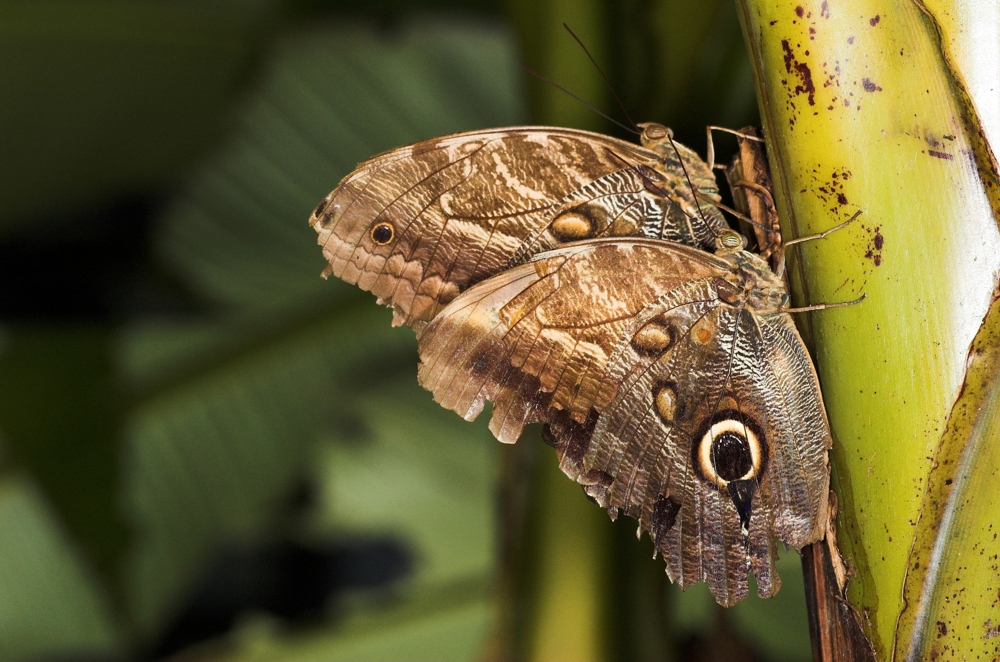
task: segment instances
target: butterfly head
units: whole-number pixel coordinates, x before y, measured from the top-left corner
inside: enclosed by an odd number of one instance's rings
[[[657,152],[657,147],[664,146],[669,146],[671,140],[673,136],[672,130],[665,126],[657,123],[649,122],[637,124],[641,130],[640,141],[643,147]]]
[[[744,251],[747,245],[747,241],[744,236],[732,229],[727,229],[720,232],[716,238],[716,255],[729,255]]]

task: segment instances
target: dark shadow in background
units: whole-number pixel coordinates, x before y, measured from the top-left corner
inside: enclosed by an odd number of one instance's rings
[[[355,591],[384,591],[386,599],[391,599],[391,588],[412,571],[414,563],[412,552],[400,541],[387,537],[363,541],[355,540],[323,547],[309,546],[293,541],[283,541],[255,547],[230,548],[217,554],[173,621],[150,653],[150,659],[159,659],[228,632],[242,615],[252,612],[265,612],[292,627],[328,622],[330,615],[327,610],[339,594]]]

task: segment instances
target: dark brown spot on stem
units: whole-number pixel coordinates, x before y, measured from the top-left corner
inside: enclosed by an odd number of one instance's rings
[[[882,91],[882,88],[868,78],[866,77],[862,79],[862,83],[865,91],[870,92]]]
[[[793,93],[798,94],[806,93],[809,105],[815,105],[815,87],[812,78],[811,71],[808,65],[797,60],[792,50],[788,40],[782,40],[782,46],[784,53],[783,57],[787,73],[794,73],[800,78],[801,83],[794,88]]]

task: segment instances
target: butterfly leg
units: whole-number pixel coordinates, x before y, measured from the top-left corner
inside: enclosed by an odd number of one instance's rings
[[[796,308],[781,308],[778,312],[787,313],[797,313],[834,308],[845,307],[855,305],[861,302],[867,298],[867,294],[863,294],[856,299],[851,301],[826,304],[820,304]]]
[[[863,212],[859,209],[851,218],[825,231],[801,237],[785,242],[782,247],[782,251],[792,245],[812,240],[824,238],[836,231],[841,229],[854,222]],[[780,278],[783,274],[785,266],[784,255],[782,255],[775,273]]]
[[[758,194],[764,199],[769,211],[776,216],[777,212],[773,197],[770,191],[765,187],[749,181],[742,180],[733,184],[733,187],[750,189]],[[773,227],[771,231],[776,231]]]
[[[710,125],[706,126],[707,144],[707,165],[710,170],[715,169],[715,154],[714,143],[711,131],[716,130],[732,134],[750,140],[758,142],[764,142],[764,138],[724,127]]]
[[[845,227],[855,221],[863,213],[862,210],[858,210],[851,218],[837,225],[822,232],[804,236],[785,242],[786,247],[807,241],[824,238],[832,233]]]

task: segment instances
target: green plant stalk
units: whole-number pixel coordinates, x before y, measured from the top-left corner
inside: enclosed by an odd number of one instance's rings
[[[861,209],[861,220],[826,239],[795,248],[790,260],[792,288],[799,303],[833,303],[868,294],[868,300],[849,308],[810,313],[809,326],[835,443],[831,456],[834,488],[839,497],[838,540],[853,573],[846,596],[858,609],[881,660],[906,651],[895,644],[911,558],[936,519],[921,520],[932,469],[956,399],[964,385],[969,348],[991,304],[1000,253],[1000,235],[997,230],[995,172],[970,98],[943,51],[935,23],[919,5],[868,0],[852,3],[740,0],[738,4],[753,67],[775,186],[776,201],[786,239],[826,230]],[[943,559],[973,553],[974,536],[943,541]],[[958,446],[971,449],[966,435]]]

